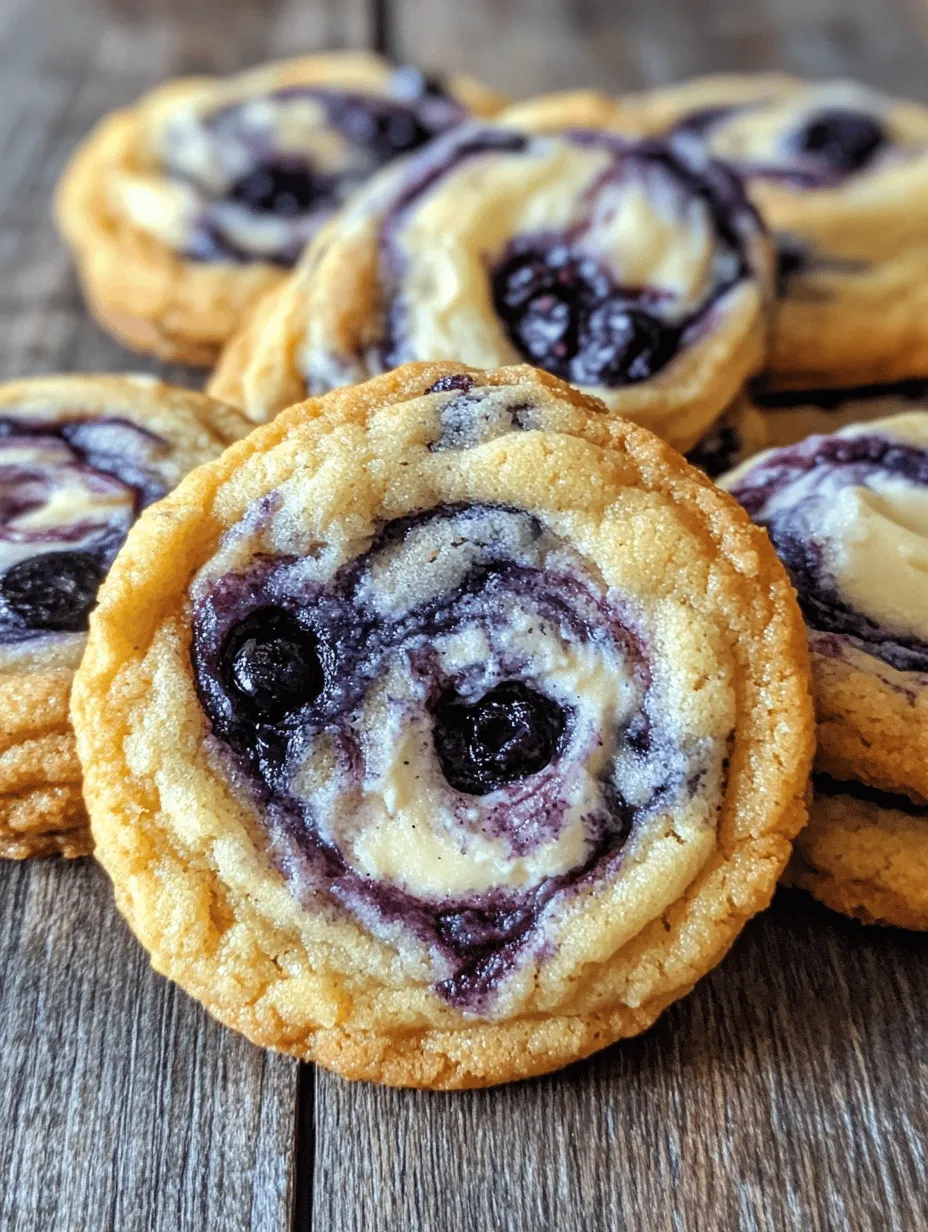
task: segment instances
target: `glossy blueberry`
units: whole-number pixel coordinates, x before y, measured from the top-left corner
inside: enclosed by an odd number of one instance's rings
[[[508,783],[538,772],[553,759],[565,725],[565,712],[556,702],[520,682],[506,682],[489,691],[475,703],[469,704],[453,691],[443,694],[433,712],[433,732],[436,751],[443,773],[451,786],[464,793],[482,795]]]
[[[413,108],[385,100],[359,99],[346,96],[331,107],[331,120],[352,142],[368,149],[379,163],[385,163],[426,143],[436,133],[423,123]]]
[[[278,608],[262,608],[238,623],[227,635],[221,652],[222,674],[226,688],[235,708],[254,721],[275,723],[315,700],[325,687],[325,674],[319,642],[314,633],[304,627],[289,613]]]
[[[450,374],[440,378],[425,391],[426,394],[455,391],[468,392],[475,384],[475,378],[467,374]]]
[[[29,629],[38,631],[77,632],[86,630],[89,614],[95,603],[104,572],[97,560],[86,552],[57,551],[45,553],[19,562],[0,575],[0,599],[8,612]]]
[[[613,300],[599,306],[590,313],[582,330],[574,379],[584,383],[611,386],[633,383],[649,379],[671,359],[678,345],[678,331],[640,308],[632,307],[620,300]]]
[[[839,173],[848,174],[862,168],[889,139],[880,120],[866,113],[835,108],[823,110],[810,117],[795,137],[795,148],[799,153],[811,156]]]
[[[318,187],[311,172],[308,168],[297,163],[268,163],[255,168],[232,186],[229,195],[232,199],[263,213],[270,213],[286,219],[307,213],[319,195]]]
[[[494,274],[492,286],[495,307],[513,344],[528,360],[562,377],[579,383],[619,386],[646,380],[666,365],[677,349],[680,333],[678,327],[667,324],[618,291],[607,274],[588,257],[574,255],[561,243],[546,248],[518,252],[502,263]]]

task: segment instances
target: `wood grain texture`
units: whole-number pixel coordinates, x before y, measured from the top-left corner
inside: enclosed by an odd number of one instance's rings
[[[290,1060],[268,1056],[213,1024],[195,1003],[154,975],[115,913],[105,878],[91,863],[40,862],[29,867],[0,863],[0,1229],[4,1232],[213,1232],[282,1232],[291,1225],[299,1068]],[[370,33],[364,0],[256,0],[227,4],[217,0],[106,0],[2,0],[0,18],[0,378],[56,371],[151,371],[186,384],[201,385],[203,373],[166,367],[126,351],[99,331],[85,314],[69,259],[53,230],[49,206],[54,182],[75,144],[105,111],[125,104],[167,75],[229,71],[261,59],[317,48],[364,45]]]
[[[287,1227],[291,1204],[296,1066],[289,1060],[263,1052],[215,1024],[196,1004],[150,970],[145,955],[116,914],[106,877],[91,860],[68,864],[47,860],[28,866],[0,862],[0,1126],[0,1227],[6,1232],[119,1229],[128,1232],[175,1232],[179,1229],[276,1232]]]
[[[318,1075],[315,1229],[327,1232],[427,1229],[431,1232],[736,1232],[911,1232],[928,1226],[928,938],[886,930],[867,930],[822,910],[798,891],[782,892],[772,910],[751,924],[723,965],[645,1035],[552,1077],[496,1090],[448,1096],[352,1086],[329,1075]]]
[[[928,12],[922,0],[772,0],[527,0],[393,0],[393,41],[398,53],[436,67],[449,65],[484,76],[491,84],[517,97],[550,90],[591,86],[611,91],[645,88],[704,72],[784,69],[813,77],[858,76],[877,87],[919,98],[928,98],[925,42],[928,38]]]
[[[187,1231],[332,1232],[690,1232],[916,1231],[928,1227],[928,939],[849,925],[790,892],[749,929],[724,965],[646,1035],[552,1078],[491,1092],[431,1096],[356,1086],[259,1052],[214,1024],[193,1003],[154,975],[114,912],[106,880],[91,864],[0,865],[0,1225],[3,1232]],[[884,88],[928,99],[928,16],[918,0],[516,0],[0,0],[0,377],[63,370],[147,370],[198,386],[201,373],[163,367],[121,349],[87,319],[66,253],[55,238],[47,208],[53,184],[72,147],[98,117],[169,74],[233,70],[250,62],[324,46],[363,46],[382,35],[399,56],[475,73],[515,95],[588,84],[614,90],[653,85],[697,72],[781,67],[811,75],[855,75]]]

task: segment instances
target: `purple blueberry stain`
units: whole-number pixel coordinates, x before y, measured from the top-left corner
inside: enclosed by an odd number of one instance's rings
[[[291,86],[267,93],[267,102],[280,105],[305,100],[319,105],[325,123],[341,136],[347,146],[339,163],[323,166],[310,154],[279,147],[272,123],[254,124],[249,112],[253,99],[220,108],[204,120],[205,135],[223,172],[219,183],[202,181],[177,155],[175,147],[183,138],[182,132],[167,136],[165,171],[195,189],[202,203],[186,242],[186,255],[195,260],[245,263],[259,258],[287,267],[295,263],[306,243],[333,212],[368,178],[387,163],[422,146],[467,119],[467,110],[446,91],[441,81],[408,67],[395,70],[386,94],[351,93],[332,88]],[[247,239],[250,222],[263,223],[273,218],[280,226],[276,241],[253,246]],[[230,206],[241,212],[233,224],[227,211]]]
[[[240,572],[219,576],[194,593],[193,669],[203,709],[236,774],[249,782],[276,853],[298,896],[319,896],[382,935],[399,926],[423,943],[441,974],[433,986],[440,997],[468,1013],[484,1013],[505,977],[544,941],[544,916],[554,902],[618,868],[629,836],[643,820],[698,787],[702,777],[689,763],[703,754],[676,749],[651,695],[647,650],[610,597],[580,572],[532,566],[532,547],[548,534],[529,514],[490,506],[445,506],[384,525],[365,553],[337,570],[327,582],[307,581],[297,558],[260,556]],[[529,854],[561,832],[568,807],[564,775],[588,747],[577,743],[582,700],[553,695],[507,640],[510,604],[571,643],[604,647],[630,671],[637,699],[634,722],[585,737],[608,751],[589,811],[583,815],[584,851],[576,866],[531,886],[432,898],[356,870],[330,834],[319,804],[294,787],[307,754],[321,738],[334,761],[333,779],[345,799],[362,792],[367,755],[365,702],[398,662],[412,684],[397,713],[429,734],[424,767],[432,765],[462,836],[475,832],[502,842],[515,856]],[[446,522],[451,543],[475,542],[474,557],[445,589],[385,606],[373,582],[418,533]],[[439,643],[469,630],[483,631],[497,657],[500,680],[438,655]],[[648,769],[654,785],[634,799],[626,799],[609,769],[621,759],[636,766],[631,782]],[[476,532],[506,523],[522,531],[523,556],[513,560],[501,534]]]
[[[555,701],[520,681],[509,681],[495,687],[473,702],[469,702],[451,689],[439,697],[432,712],[434,742],[443,774],[451,786],[461,793],[484,795],[502,786],[541,771],[555,756],[567,719],[564,709]]]
[[[491,281],[494,306],[514,347],[530,362],[574,383],[612,387],[643,382],[657,373],[675,356],[682,330],[641,305],[645,294],[619,291],[606,271],[590,257],[571,251],[566,244],[556,239],[519,237],[493,273]]]
[[[476,383],[475,377],[465,373],[448,374],[440,378],[425,390],[426,395],[430,394],[456,391],[468,393]]]
[[[806,488],[794,504],[785,499],[792,485],[800,481],[828,482],[832,487],[867,486],[880,477],[896,478],[921,487],[928,485],[928,454],[925,450],[885,436],[864,434],[852,436],[813,436],[795,446],[776,450],[745,474],[730,490],[756,523],[766,527],[774,547],[789,572],[808,626],[819,633],[842,635],[863,650],[902,672],[928,672],[928,644],[916,636],[885,629],[878,621],[855,609],[845,598],[826,564],[827,544],[816,535],[818,487]]]
[[[54,551],[21,560],[0,574],[0,620],[4,614],[13,626],[15,621],[23,629],[54,632],[76,632],[85,630],[90,612],[94,605],[103,574],[100,562],[88,552],[72,552]]]
[[[227,637],[221,653],[224,682],[234,705],[258,721],[274,723],[316,699],[324,688],[324,669],[318,640],[312,630],[304,628],[291,613],[274,608],[260,609],[235,626]]]
[[[882,120],[871,112],[859,108],[827,106],[806,113],[781,136],[779,152],[766,159],[731,159],[730,165],[741,177],[778,180],[801,189],[833,188],[852,175],[870,167],[892,141]],[[716,132],[729,121],[764,109],[771,100],[761,99],[751,103],[699,109],[685,115],[673,125],[667,136],[674,142],[690,143],[709,148]]]
[[[625,139],[604,132],[580,130],[559,137],[585,148],[602,149],[607,156],[606,168],[583,199],[584,218],[565,233],[516,234],[502,253],[488,261],[487,275],[491,301],[510,343],[523,359],[574,383],[614,388],[646,381],[666,367],[680,349],[695,339],[717,302],[737,283],[757,273],[751,247],[763,228],[737,179],[722,165],[666,143]],[[649,286],[619,286],[603,261],[587,250],[596,241],[596,210],[614,188],[632,176],[644,180],[663,199],[702,202],[711,221],[715,277],[702,303],[682,314],[672,294]],[[402,227],[409,210],[446,175],[468,160],[484,155],[534,156],[537,140],[517,133],[493,133],[471,126],[441,141],[411,165],[382,226],[383,267],[389,291],[388,328],[382,347],[385,368],[415,357],[407,346],[407,308],[403,295]]]
[[[534,424],[537,407],[520,392],[490,387],[471,389],[473,378],[452,378],[468,382],[457,387],[447,386],[427,392],[449,392],[457,388],[457,396],[445,401],[438,411],[439,435],[429,443],[429,449],[433,452],[469,449],[515,431],[531,430]]]
[[[257,166],[233,183],[228,194],[230,199],[238,202],[261,214],[273,214],[285,219],[297,217],[306,213],[317,200],[331,194],[333,186],[312,173],[309,168],[298,162],[281,159],[276,162]]]
[[[792,135],[792,147],[801,156],[821,164],[839,176],[846,176],[865,167],[889,140],[882,121],[869,113],[842,108],[826,108],[807,117],[801,128]]]
[[[0,645],[20,642],[46,633],[84,632],[100,585],[132,522],[142,509],[165,494],[165,485],[153,470],[150,462],[169,447],[161,438],[125,420],[78,417],[68,420],[0,416],[0,559],[17,558],[0,569]],[[58,525],[30,524],[27,516],[41,509],[52,499],[58,478],[80,484],[91,506],[87,517]],[[111,509],[105,516],[92,510],[95,496],[101,499],[100,509]]]

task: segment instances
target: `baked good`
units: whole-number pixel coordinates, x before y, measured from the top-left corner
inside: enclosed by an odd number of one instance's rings
[[[618,108],[624,126],[667,136],[727,161],[744,178],[749,194],[778,241],[781,297],[767,375],[772,386],[798,388],[863,385],[928,375],[928,213],[921,203],[928,197],[928,107],[893,99],[852,81],[806,82],[780,74],[711,76],[621,101]]]
[[[876,923],[923,931],[928,929],[928,808],[901,796],[877,791],[855,782],[840,782],[818,774],[808,824],[797,838],[794,854],[784,879],[805,889],[833,909],[867,923]]]
[[[818,718],[818,769],[839,780],[855,780],[920,801],[928,801],[928,692],[925,687],[928,649],[928,411],[912,411],[869,423],[850,425],[829,436],[812,436],[799,444],[762,453],[720,480],[758,523],[765,526],[794,583],[808,626]]]
[[[211,365],[251,304],[282,279],[307,242],[343,200],[381,165],[473,115],[493,115],[504,102],[500,96],[466,77],[430,78],[410,67],[397,69],[373,54],[339,52],[281,61],[222,79],[199,77],[172,81],[144,96],[135,106],[104,117],[72,158],[58,190],[57,212],[60,228],[73,250],[89,307],[102,326],[130,347],[185,363]]]
[[[736,180],[719,164],[706,161],[698,151],[675,153],[662,143],[624,137],[605,128],[574,128],[567,110],[557,132],[547,111],[516,107],[495,125],[466,125],[381,174],[364,188],[308,249],[290,279],[264,300],[222,357],[209,389],[261,422],[304,396],[365,379],[404,362],[453,359],[488,368],[525,359],[601,398],[610,409],[641,423],[684,450],[694,446],[763,364],[773,279],[769,243]]]
[[[803,624],[784,571],[763,534],[730,499],[659,440],[549,375],[521,365],[487,372],[449,363],[413,365],[291,408],[193,476],[138,521],[101,592],[72,704],[97,854],[113,879],[117,904],[161,971],[250,1038],[355,1077],[426,1088],[480,1086],[550,1070],[644,1028],[721,958],[748,917],[767,904],[804,816],[813,727]]]
[[[67,711],[71,682],[86,641],[87,618],[99,585],[140,509],[159,499],[192,467],[216,457],[227,443],[246,431],[241,417],[200,394],[172,388],[147,377],[41,377],[0,385],[0,857],[16,858],[58,852],[70,857],[86,853],[91,845],[80,789],[80,773]]]

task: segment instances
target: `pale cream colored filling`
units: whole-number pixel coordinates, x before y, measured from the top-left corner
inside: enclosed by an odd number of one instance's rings
[[[403,266],[403,349],[418,359],[454,357],[479,367],[520,360],[491,304],[488,268],[500,260],[508,243],[518,236],[550,233],[559,236],[577,226],[586,228],[575,245],[605,268],[619,287],[649,287],[666,294],[662,309],[670,320],[681,319],[703,303],[719,277],[731,272],[718,267],[731,259],[717,248],[712,219],[704,201],[683,195],[664,173],[633,162],[626,174],[598,192],[592,214],[585,200],[614,160],[607,151],[576,144],[562,137],[536,138],[529,153],[489,153],[461,164],[421,198],[405,220],[398,246]]]
[[[904,480],[871,480],[866,487],[843,488],[826,509],[821,528],[827,544],[827,567],[834,576],[842,594],[856,610],[872,618],[890,631],[914,634],[928,641],[928,493]]]
[[[569,871],[583,861],[588,839],[586,820],[603,807],[599,776],[606,771],[609,751],[599,734],[613,732],[630,718],[640,699],[631,674],[611,646],[569,643],[534,613],[511,604],[502,625],[494,626],[492,643],[478,626],[436,639],[431,647],[445,673],[456,674],[468,670],[480,673],[474,699],[498,682],[500,656],[516,658],[527,665],[518,678],[541,685],[547,694],[576,710],[576,726],[562,757],[567,773],[558,768],[557,796],[563,800],[564,816],[550,835],[544,832],[525,854],[515,854],[508,838],[489,833],[483,822],[499,807],[512,808],[519,795],[518,783],[483,796],[463,796],[448,786],[434,751],[431,720],[425,708],[424,686],[411,674],[405,656],[398,656],[369,692],[356,726],[365,756],[365,777],[358,794],[341,791],[338,776],[314,773],[294,786],[315,788],[313,802],[326,827],[324,835],[336,845],[354,869],[366,877],[395,884],[407,892],[423,898],[454,898],[497,888],[518,889]],[[535,824],[534,810],[528,810],[527,824]],[[315,761],[313,748],[306,762]]]
[[[807,499],[815,511],[815,521],[810,517],[807,532],[823,546],[825,568],[834,579],[841,596],[856,610],[895,634],[913,634],[928,641],[928,488],[874,468],[863,485],[842,485],[838,474],[833,482],[816,469],[797,479],[766,503],[765,516],[790,508]],[[849,426],[832,435],[845,438],[872,435],[893,438],[921,449],[928,449],[928,412],[916,411]],[[767,455],[759,455],[725,478],[725,487],[734,486],[740,477],[762,464]]]
[[[130,523],[134,517],[134,497],[131,491],[113,481],[111,488],[96,474],[88,476],[74,465],[74,456],[66,446],[53,443],[24,441],[8,448],[0,447],[0,465],[19,465],[40,470],[49,486],[46,500],[39,506],[9,520],[3,527],[0,536],[0,572],[18,562],[46,552],[79,549],[99,536],[100,531],[114,522]],[[30,536],[47,532],[63,532],[73,528],[86,526],[86,533],[66,540],[55,538],[48,542],[37,541]]]
[[[758,105],[750,104],[710,128],[707,139],[707,147],[714,156],[736,162],[773,166],[791,162],[796,156],[789,148],[790,137],[810,118],[821,110],[842,109],[868,114],[879,120],[890,129],[891,136],[896,137],[892,130],[891,102],[886,97],[856,82],[836,81],[821,84],[795,95],[763,101]]]
[[[220,136],[209,128],[213,107],[191,102],[177,106],[164,116],[156,135],[156,149],[163,168],[190,178],[190,183],[166,177],[162,172],[115,174],[111,186],[116,206],[140,228],[179,251],[189,243],[190,230],[204,207],[203,192],[220,195],[253,168],[255,155],[247,144],[249,136],[268,143],[276,153],[306,160],[319,172],[338,176],[354,174],[361,178],[372,170],[371,156],[328,123],[324,106],[310,98],[275,98],[264,96],[245,102],[238,113],[235,135]],[[212,206],[213,216],[230,242],[257,256],[275,254],[292,240],[294,220],[261,215],[234,201],[216,201]]]

